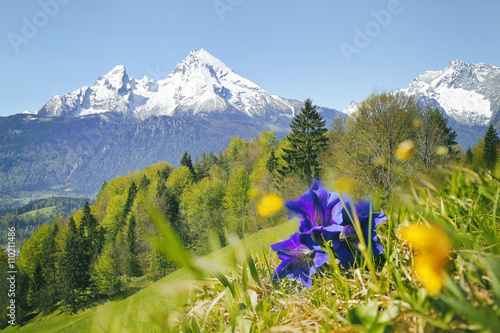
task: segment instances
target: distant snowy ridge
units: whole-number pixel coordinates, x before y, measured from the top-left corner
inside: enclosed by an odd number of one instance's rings
[[[254,83],[238,75],[223,63],[202,49],[198,51],[192,50],[187,57],[177,65],[171,74],[159,81],[145,77],[139,80],[128,77],[124,65],[117,66],[108,73],[96,80],[92,87],[84,87],[62,96],[55,96],[38,111],[38,115],[74,117],[110,112],[133,116],[141,120],[154,116],[198,116],[205,117],[214,115],[235,116],[246,116],[261,121],[272,123],[278,120],[283,125],[299,111],[304,103],[291,99],[286,99],[269,93]],[[322,110],[330,109],[318,108]]]
[[[361,104],[361,103],[354,100],[352,100],[349,106],[342,110],[342,112],[349,116],[356,112]]]
[[[438,106],[449,116],[461,124],[472,126],[487,124],[498,118],[500,111],[500,68],[495,66],[482,63],[478,64],[468,64],[460,60],[452,60],[445,69],[438,71],[427,71],[421,74],[406,88],[399,90],[410,95],[415,95],[420,101]],[[343,112],[349,115],[356,111],[359,104],[354,101]]]
[[[421,74],[406,88],[401,91],[410,94],[415,95],[419,98],[426,98],[430,101],[436,102],[446,113],[460,123],[467,125],[485,125],[491,122],[496,116],[500,110],[500,68],[495,66],[482,63],[476,64],[468,64],[460,60],[452,60],[446,68],[440,71],[428,71]]]

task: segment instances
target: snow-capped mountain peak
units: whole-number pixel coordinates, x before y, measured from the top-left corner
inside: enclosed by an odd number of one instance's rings
[[[178,65],[187,64],[195,62],[198,62],[198,64],[213,68],[223,72],[233,71],[229,67],[221,61],[203,49],[198,50],[192,49],[187,58]]]
[[[419,99],[436,104],[442,108],[448,116],[452,117],[460,123],[468,125],[484,125],[490,122],[500,110],[500,68],[490,65],[482,63],[476,64],[469,64],[459,60],[451,60],[448,66],[442,70],[438,71],[428,71],[421,74],[406,88],[401,90],[409,94],[416,95]]]
[[[130,115],[142,120],[154,116],[191,116],[229,119],[244,118],[251,118],[266,125],[269,129],[282,130],[287,129],[291,118],[303,107],[303,103],[295,100],[287,99],[271,94],[249,80],[240,76],[221,61],[205,50],[191,50],[186,58],[179,62],[173,71],[164,79],[156,81],[145,76],[139,80],[129,77],[124,66],[120,65],[115,67],[110,71],[96,80],[92,87],[85,87],[63,96],[55,96],[37,113],[47,116],[83,116],[96,113],[112,112]],[[329,116],[338,116],[337,111],[324,108],[317,108]]]
[[[140,118],[161,114],[168,115],[180,115],[184,114],[205,115],[212,113],[241,114],[252,117],[268,116],[268,113],[282,113],[293,114],[293,110],[285,99],[273,96],[252,82],[238,75],[223,63],[205,50],[191,51],[189,55],[175,67],[174,71],[165,79],[159,81],[159,93],[151,98],[146,104],[136,109],[135,114]]]
[[[38,111],[38,114],[46,116],[64,116],[68,117],[81,116],[98,113],[113,112],[125,114],[129,113],[129,106],[134,99],[132,89],[136,84],[135,80],[129,78],[123,65],[120,65],[115,67],[110,71],[97,79],[92,87],[86,86],[66,94],[62,96],[56,95]]]
[[[295,111],[298,106],[296,101],[288,100],[270,94],[252,82],[238,75],[221,61],[203,49],[191,51],[187,57],[179,63],[168,77],[157,82],[145,76],[138,80],[128,77],[125,67],[121,65],[115,67],[110,71],[96,80],[92,87],[85,87],[63,96],[55,96],[37,113],[48,116],[81,116],[95,113],[114,112],[133,115],[140,119],[161,115],[192,115],[205,116],[209,114],[226,115],[242,115],[254,118],[268,118],[272,120],[283,116],[289,118],[293,117]]]
[[[118,65],[106,74],[100,77],[95,81],[94,86],[99,86],[110,87],[108,88],[117,91],[125,89],[130,80],[123,65]]]
[[[362,103],[356,102],[358,101],[352,100],[349,106],[342,110],[343,113],[349,116],[356,112],[361,104]]]
[[[495,66],[482,63],[476,64],[470,64],[458,59],[450,60],[448,66],[442,70],[422,72],[408,87],[399,90],[410,95],[414,95],[423,103],[439,107],[449,116],[461,124],[473,126],[478,125],[485,125],[500,117],[500,68]],[[343,112],[349,115],[357,110],[358,103],[353,101]]]

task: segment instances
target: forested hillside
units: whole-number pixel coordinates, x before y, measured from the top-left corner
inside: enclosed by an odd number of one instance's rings
[[[26,315],[32,311],[48,312],[62,304],[67,311],[77,311],[108,295],[118,292],[131,278],[138,277],[148,280],[155,280],[174,270],[176,266],[156,250],[154,244],[158,242],[156,229],[148,217],[148,208],[158,206],[166,215],[186,247],[196,254],[203,255],[226,244],[231,233],[240,237],[285,221],[284,215],[278,215],[266,220],[255,213],[255,204],[259,196],[277,186],[274,182],[276,171],[270,172],[268,166],[271,155],[279,157],[284,152],[273,132],[266,132],[250,142],[238,137],[233,138],[225,151],[217,155],[211,152],[202,154],[193,159],[185,152],[178,168],[173,168],[170,164],[163,162],[105,183],[92,206],[87,204],[68,220],[55,219],[51,225],[42,225],[23,246],[18,262],[20,274],[20,289],[25,291],[19,294],[20,314]],[[301,192],[305,187],[293,185],[286,190],[292,195]],[[252,189],[256,193],[252,200],[248,197],[248,192]]]
[[[0,118],[0,190],[1,196],[17,198],[41,193],[50,194],[95,197],[103,182],[161,161],[172,161],[177,164],[186,149],[194,156],[211,150],[217,152],[225,148],[233,136],[239,135],[248,139],[253,138],[261,132],[261,126],[250,121],[236,121],[215,120],[211,122],[201,119],[180,118],[163,116],[149,118],[143,121],[125,118],[116,114],[94,115],[80,118],[46,117],[24,114]]]
[[[32,235],[34,231],[44,224],[49,224],[56,219],[62,221],[67,218],[79,209],[89,199],[81,198],[55,197],[50,198],[40,199],[34,200],[25,205],[13,210],[6,210],[0,212],[0,242],[4,247],[7,243],[8,233],[8,227],[15,227],[17,232],[16,243],[19,248]]]

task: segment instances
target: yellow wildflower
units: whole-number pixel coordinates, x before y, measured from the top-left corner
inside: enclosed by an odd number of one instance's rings
[[[409,159],[414,149],[414,144],[412,140],[405,140],[399,144],[395,152],[395,157],[400,161],[405,161]]]
[[[401,237],[412,249],[415,256],[414,269],[419,280],[430,294],[436,294],[440,292],[444,285],[444,280],[446,276],[445,267],[448,255],[451,250],[451,243],[446,233],[438,227],[429,227],[419,224],[402,228]]]
[[[278,195],[274,193],[270,193],[265,195],[264,195],[261,200],[257,203],[256,207],[258,214],[264,217],[266,217],[273,214],[277,212],[283,207],[284,203],[283,199]]]

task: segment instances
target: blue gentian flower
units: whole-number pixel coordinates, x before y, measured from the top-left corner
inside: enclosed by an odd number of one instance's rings
[[[356,258],[360,258],[360,253],[359,249],[360,238],[355,229],[354,224],[354,214],[357,216],[365,244],[367,249],[371,241],[372,251],[374,255],[384,254],[384,248],[378,243],[377,228],[381,223],[388,220],[385,214],[373,212],[371,203],[367,202],[362,202],[351,207],[348,203],[342,212],[342,230],[331,231],[327,230],[322,233],[323,238],[331,244],[333,252],[337,254],[344,268],[346,269],[354,265]]]
[[[342,216],[343,205],[339,195],[336,193],[327,191],[321,183],[317,180],[315,180],[310,188],[296,201],[288,201],[285,203],[286,207],[299,216],[302,220],[299,229],[300,233],[311,233],[315,229],[323,227],[323,229],[327,228],[333,225],[340,225],[342,221],[343,215]]]
[[[328,261],[329,257],[327,253],[323,251],[319,243],[313,241],[311,234],[305,234],[295,233],[287,240],[271,245],[272,249],[277,252],[278,258],[282,261],[274,273],[273,279],[281,278],[291,278],[299,280],[306,287],[311,288],[312,280],[312,276],[316,273],[318,268]]]
[[[328,261],[329,256],[326,251],[327,246],[337,255],[344,269],[351,267],[361,255],[359,248],[360,238],[354,226],[355,216],[359,223],[366,248],[371,244],[372,253],[376,255],[384,253],[383,247],[379,244],[376,228],[388,218],[382,213],[373,212],[373,207],[370,202],[364,201],[354,205],[347,196],[340,197],[337,193],[327,191],[319,181],[315,180],[310,188],[297,201],[289,201],[284,204],[301,218],[300,232],[293,235],[288,240],[271,245],[272,249],[278,252],[278,257],[282,260],[272,279],[288,277],[297,279],[310,289],[312,281],[312,275],[316,273],[318,268]]]

